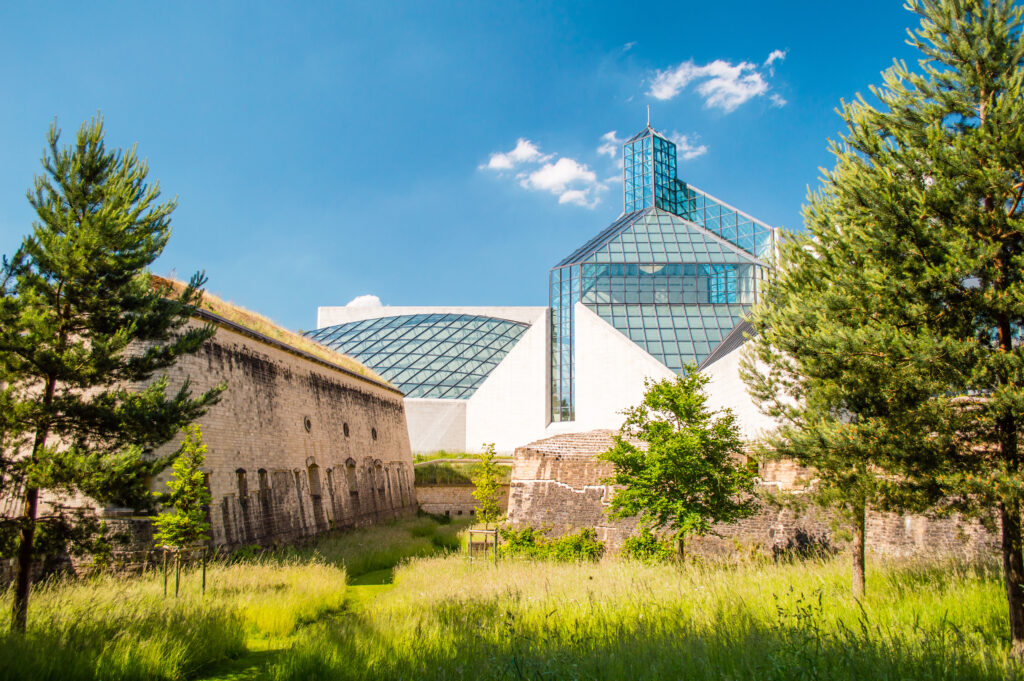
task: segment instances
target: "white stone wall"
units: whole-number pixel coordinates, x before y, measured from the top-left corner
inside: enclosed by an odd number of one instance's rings
[[[576,303],[574,310],[575,314],[576,421],[569,423],[552,423],[548,430],[549,435],[571,432],[581,432],[599,429],[619,430],[623,421],[622,411],[639,403],[643,396],[645,377],[655,381],[676,376],[672,371],[581,303]]]
[[[405,398],[405,410],[411,447],[414,453],[430,453],[440,451],[459,452],[466,451],[467,413],[467,401],[451,399]]]
[[[506,356],[468,400],[466,415],[466,451],[480,452],[484,443],[494,443],[498,453],[512,453],[517,447],[543,436],[548,418],[549,389],[548,376],[550,333],[548,308],[524,308],[536,311],[530,327]]]
[[[726,408],[731,409],[736,416],[743,438],[749,442],[757,439],[777,426],[775,420],[761,413],[750,396],[739,372],[740,361],[746,343],[706,367],[703,371],[711,380],[706,388],[709,409],[716,410]]]

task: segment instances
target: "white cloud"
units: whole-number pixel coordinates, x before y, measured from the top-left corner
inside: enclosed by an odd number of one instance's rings
[[[786,106],[787,100],[775,93],[773,93],[768,97],[773,106],[780,108]]]
[[[652,81],[648,94],[660,100],[672,99],[693,83],[697,83],[696,88],[708,108],[719,108],[728,113],[755,97],[765,95],[770,88],[765,75],[753,62],[740,62],[735,64],[722,60],[716,60],[704,65],[697,65],[691,59],[673,68],[657,71]],[[785,51],[775,50],[769,56],[762,68],[772,72],[771,65],[776,61],[785,58]]]
[[[596,150],[600,154],[615,158],[619,149],[625,140],[617,138],[617,131],[613,130],[605,134],[601,137],[601,144]]]
[[[543,155],[534,143],[521,137],[512,151],[505,153],[498,152],[491,154],[489,162],[478,167],[484,169],[501,171],[520,167],[515,176],[522,187],[530,190],[546,192],[557,196],[560,204],[569,204],[592,208],[600,203],[600,194],[607,190],[606,184],[598,180],[597,174],[584,163],[568,157],[556,158],[555,154]],[[602,137],[606,143],[615,136],[614,131]]]
[[[695,134],[691,136],[674,131],[669,137],[676,145],[677,149],[677,156],[683,160],[691,160],[707,153],[708,147],[702,144],[698,144],[699,137]]]
[[[358,296],[345,305],[345,307],[359,308],[372,307],[382,307],[382,302],[378,296],[369,294]]]
[[[495,170],[508,170],[524,163],[535,162],[541,162],[550,158],[550,155],[546,156],[542,154],[534,143],[524,138],[519,138],[515,147],[507,153],[496,152],[491,155],[487,164],[479,167]]]
[[[524,187],[549,191],[553,193],[560,193],[566,190],[568,185],[575,182],[582,182],[590,184],[596,183],[596,174],[585,165],[570,158],[564,157],[553,163],[548,163],[524,177],[521,182]]]
[[[776,49],[771,52],[768,57],[764,63],[764,67],[771,67],[775,61],[780,61],[784,60],[787,55],[788,50],[780,50]]]

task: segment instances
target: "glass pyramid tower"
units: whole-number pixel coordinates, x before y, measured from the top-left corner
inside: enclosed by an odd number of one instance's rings
[[[579,301],[673,371],[680,372],[686,363],[699,364],[741,323],[745,312],[754,304],[770,269],[775,247],[775,232],[771,227],[678,180],[676,176],[676,144],[648,126],[623,144],[624,213],[614,223],[559,263],[550,271],[551,341],[551,421],[575,421],[574,331],[575,321],[574,305]]]

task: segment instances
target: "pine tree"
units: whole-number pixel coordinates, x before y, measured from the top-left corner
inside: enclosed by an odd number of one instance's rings
[[[68,528],[82,527],[57,503],[40,515],[40,494],[87,496],[99,502],[145,509],[153,503],[144,481],[170,463],[168,457],[154,458],[151,453],[214,403],[222,387],[192,397],[188,381],[170,395],[166,376],[153,377],[181,357],[198,349],[213,333],[211,326],[184,328],[200,299],[203,277],[197,274],[179,296],[168,288],[154,287],[146,269],[162,251],[170,235],[170,216],[176,202],[158,203],[159,186],[146,184],[147,166],[134,151],[107,151],[101,119],[82,124],[72,147],[59,147],[59,130],[51,125],[41,174],[27,196],[38,218],[16,254],[4,266],[0,304],[0,371],[17,424],[14,431],[27,434],[27,447],[13,451],[16,441],[5,442],[2,458],[13,466],[3,484],[16,483],[24,505],[16,524],[17,563],[12,622],[13,629],[25,631],[32,565],[37,554],[37,540],[46,534],[53,544],[79,539]]]
[[[477,502],[477,519],[487,524],[500,521],[503,516],[500,501],[500,472],[498,464],[494,460],[496,455],[493,443],[484,445],[484,450],[474,471],[473,480],[475,488],[472,494]]]
[[[165,512],[155,518],[153,523],[155,530],[154,543],[159,546],[183,549],[208,541],[210,527],[206,517],[208,507],[212,500],[201,468],[205,463],[206,446],[203,441],[201,429],[198,425],[193,424],[185,428],[185,438],[174,459],[171,478],[168,482],[170,493],[168,504],[173,510]]]
[[[605,482],[619,486],[611,500],[609,513],[612,518],[639,517],[644,526],[671,531],[676,541],[679,557],[683,559],[687,535],[707,535],[715,522],[730,522],[750,515],[756,506],[753,492],[754,474],[745,464],[744,447],[734,415],[728,410],[713,413],[707,409],[704,389],[709,379],[690,365],[681,377],[648,384],[641,404],[625,411],[626,419],[611,448],[599,458],[613,463],[615,474]]]
[[[816,419],[824,422],[824,447],[834,448],[841,438],[854,438],[850,454],[866,468],[883,474],[882,497],[903,504],[934,503],[938,510],[983,513],[995,508],[1001,521],[1003,565],[1014,649],[1024,652],[1024,559],[1022,555],[1021,501],[1024,490],[1018,432],[1024,419],[1024,355],[1019,341],[1024,324],[1024,105],[1024,53],[1022,9],[1009,0],[912,0],[906,5],[922,19],[909,41],[923,56],[917,71],[898,61],[883,74],[883,85],[872,89],[879,107],[859,98],[840,107],[847,128],[841,142],[831,145],[836,162],[805,210],[808,239],[789,248],[780,287],[773,286],[754,324],[776,352],[760,352],[759,359],[773,369],[760,385],[787,417],[791,435],[812,438]],[[791,400],[806,400],[809,419],[801,418],[802,407],[786,406]]]

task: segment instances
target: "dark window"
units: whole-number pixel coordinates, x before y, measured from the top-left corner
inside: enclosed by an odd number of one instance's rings
[[[350,431],[349,426],[347,423],[343,423],[343,433],[346,438],[350,435]]]
[[[321,496],[321,488],[319,472],[319,467],[315,464],[311,464],[307,470],[309,489],[310,496],[317,497]]]
[[[371,435],[373,440],[377,440],[377,432],[375,428],[372,428],[371,431]]]
[[[239,499],[243,499],[247,497],[248,493],[246,473],[244,469],[240,468],[236,470],[236,479]]]

